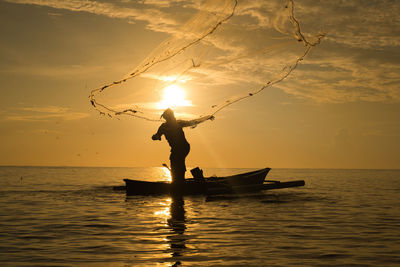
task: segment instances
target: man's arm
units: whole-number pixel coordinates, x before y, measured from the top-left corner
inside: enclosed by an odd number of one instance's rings
[[[161,136],[163,135],[163,130],[164,124],[162,124],[158,129],[158,131],[152,136],[152,140],[161,140]]]
[[[197,119],[189,120],[180,120],[178,121],[181,127],[193,127],[193,128],[197,126],[197,124],[199,124],[208,120],[214,120],[214,116],[212,115],[206,115],[208,116],[204,116]]]

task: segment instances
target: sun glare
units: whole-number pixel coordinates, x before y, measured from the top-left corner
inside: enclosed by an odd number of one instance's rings
[[[162,173],[164,178],[167,180],[165,181],[172,181],[172,178],[170,170],[164,167],[161,167],[161,171],[164,173]]]
[[[183,89],[177,85],[173,84],[168,86],[164,88],[163,95],[163,99],[158,103],[158,107],[161,109],[177,107],[186,106],[191,106],[191,102],[185,99],[185,93]]]

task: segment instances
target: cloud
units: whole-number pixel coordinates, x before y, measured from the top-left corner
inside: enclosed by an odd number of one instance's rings
[[[310,36],[322,29],[328,34],[317,47],[301,62],[296,70],[283,82],[275,86],[293,96],[322,103],[339,103],[363,101],[389,103],[400,102],[400,45],[400,3],[391,1],[374,1],[366,3],[362,1],[350,1],[339,4],[333,1],[322,2],[308,1],[295,1],[295,12],[306,35]],[[260,49],[257,54],[252,52],[257,48],[244,41],[241,44],[246,57],[233,62],[223,67],[230,67],[228,71],[222,73],[221,68],[215,69],[211,68],[201,70],[205,77],[222,77],[214,81],[228,84],[237,83],[248,83],[262,84],[268,81],[273,74],[269,71],[278,70],[279,58],[263,57]],[[245,26],[250,29],[271,28],[273,23],[272,17],[268,19],[264,11],[267,7],[254,0],[238,13],[252,17],[257,20]],[[267,43],[274,39],[268,38],[253,38],[246,38],[254,43],[260,40],[266,43],[265,48],[271,47],[273,51],[279,51]],[[297,49],[289,50],[283,45],[278,57],[289,59],[288,55]],[[233,43],[235,36],[226,42]]]
[[[312,0],[306,0],[302,1],[295,1],[295,14],[300,21],[303,29],[310,32],[314,31],[323,30],[327,34],[326,39],[337,44],[360,48],[380,48],[388,46],[394,47],[400,45],[400,16],[400,3],[396,1],[381,0],[361,1],[363,0],[345,1],[322,1],[316,2]]]
[[[3,116],[6,120],[15,121],[29,121],[33,122],[55,120],[53,119],[62,120],[76,120],[85,118],[90,115],[86,113],[76,112],[71,112],[68,108],[57,106],[35,106],[33,107],[25,107],[17,108],[11,114],[7,113]]]
[[[8,66],[9,67],[0,70],[0,73],[13,74],[28,75],[32,76],[53,77],[79,77],[84,76],[86,77],[91,74],[109,70],[113,68],[114,69],[121,69],[121,71],[126,71],[127,66],[121,66],[121,64],[115,64],[107,66],[91,65],[48,65],[50,66],[42,65],[28,65],[24,65]]]
[[[158,7],[151,3],[148,5],[145,1],[127,6],[122,2],[106,2],[82,0],[71,0],[67,1],[53,0],[5,0],[8,2],[18,4],[25,4],[43,6],[77,12],[88,12],[96,15],[100,15],[112,18],[124,19],[131,23],[135,23],[135,21],[144,21],[148,23],[147,28],[148,28],[154,31],[169,32],[174,32],[174,29],[177,24],[177,16],[171,16],[168,12],[164,12]],[[164,5],[161,7],[167,7],[170,5]]]
[[[20,108],[20,110],[32,112],[47,113],[63,113],[67,112],[68,108],[56,106],[46,106],[42,107],[24,107]]]
[[[361,0],[349,1],[321,1],[305,0],[295,2],[295,13],[306,36],[312,36],[321,30],[326,31],[326,37],[285,81],[275,86],[291,95],[318,102],[339,103],[361,101],[384,102],[400,102],[400,90],[398,86],[400,80],[400,2],[376,0],[366,2]],[[210,53],[211,61],[203,60],[195,63],[201,63],[201,68],[194,70],[188,74],[201,79],[193,80],[196,85],[231,86],[241,84],[247,86],[251,84],[258,86],[268,81],[281,64],[278,58],[287,59],[298,51],[285,46],[275,30],[281,17],[276,11],[282,9],[282,2],[264,1],[239,1],[236,14],[230,21],[224,24],[206,40],[206,44],[216,50],[219,54]],[[106,2],[79,0],[66,1],[46,0],[6,0],[13,3],[38,5],[77,12],[83,12],[126,20],[129,24],[138,21],[146,21],[148,30],[172,34],[177,32],[182,24],[193,16],[201,7],[197,1],[165,1],[155,0],[139,2],[118,1]],[[40,75],[72,75],[80,73],[84,70],[90,72],[96,69],[87,69],[78,65],[55,68],[39,68],[33,71]],[[195,56],[205,51],[193,49]],[[23,67],[7,71],[25,71]],[[154,78],[151,73],[147,73],[147,78]],[[253,89],[246,87],[243,92]],[[27,67],[26,72],[33,70]]]
[[[400,42],[400,3],[393,1],[386,1],[378,0],[365,2],[361,0],[336,2],[332,1],[316,2],[311,0],[295,1],[295,14],[308,33],[317,32],[322,29],[327,33],[326,40],[357,47],[369,47],[398,46]],[[166,1],[150,0],[139,2],[118,1],[102,2],[98,1],[78,0],[63,1],[57,0],[5,0],[12,3],[36,5],[78,12],[86,12],[98,15],[127,20],[130,24],[136,21],[144,21],[148,23],[147,28],[153,31],[172,33],[197,10],[202,8],[197,1]],[[258,0],[260,1],[240,1],[236,11],[236,16],[249,16],[257,21],[241,26],[266,28],[274,27],[274,21],[278,17],[277,10],[281,10],[283,5],[279,2]],[[60,15],[59,13],[49,12],[50,15]]]
[[[372,50],[355,50],[351,49],[343,50],[321,50],[317,49],[318,56],[309,58],[301,64],[295,72],[284,82],[277,86],[289,94],[304,98],[312,99],[317,102],[341,103],[358,101],[390,103],[396,102],[400,102],[400,64],[386,60],[382,57],[378,57],[371,59]]]
[[[288,94],[318,102],[340,103],[360,101],[377,102],[400,102],[400,96],[400,49],[400,3],[393,1],[351,1],[338,3],[334,1],[317,2],[307,1],[295,1],[295,15],[299,20],[303,30],[306,35],[314,34],[321,29],[327,33],[321,45],[316,47],[312,52],[284,82],[276,85]],[[237,74],[234,78],[259,83],[268,79],[264,72],[257,71],[257,66],[267,69],[273,69],[272,65],[264,64],[263,59],[256,59],[245,61],[240,61],[240,66],[232,65]],[[240,12],[255,18],[259,27],[269,28],[273,23],[273,16],[268,18],[271,14],[263,11],[272,8],[255,1],[244,5]],[[285,57],[285,50],[281,55]],[[251,71],[254,75],[248,75]],[[252,28],[257,28],[253,24]]]

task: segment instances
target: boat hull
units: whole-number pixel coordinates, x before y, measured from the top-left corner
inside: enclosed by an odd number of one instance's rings
[[[185,195],[207,194],[211,194],[214,192],[239,192],[241,187],[252,186],[258,185],[262,187],[266,176],[270,170],[269,168],[259,170],[225,177],[216,177],[204,178],[204,180],[194,179],[186,179],[184,185],[180,188],[174,188],[170,182],[154,182],[125,179],[124,180],[126,184],[126,191],[127,195],[152,195],[175,194],[177,193]]]

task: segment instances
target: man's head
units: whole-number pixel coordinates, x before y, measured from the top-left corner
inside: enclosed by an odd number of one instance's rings
[[[175,120],[175,118],[174,113],[172,109],[168,108],[169,109],[166,109],[163,113],[160,118],[164,118],[167,122],[170,121]]]

